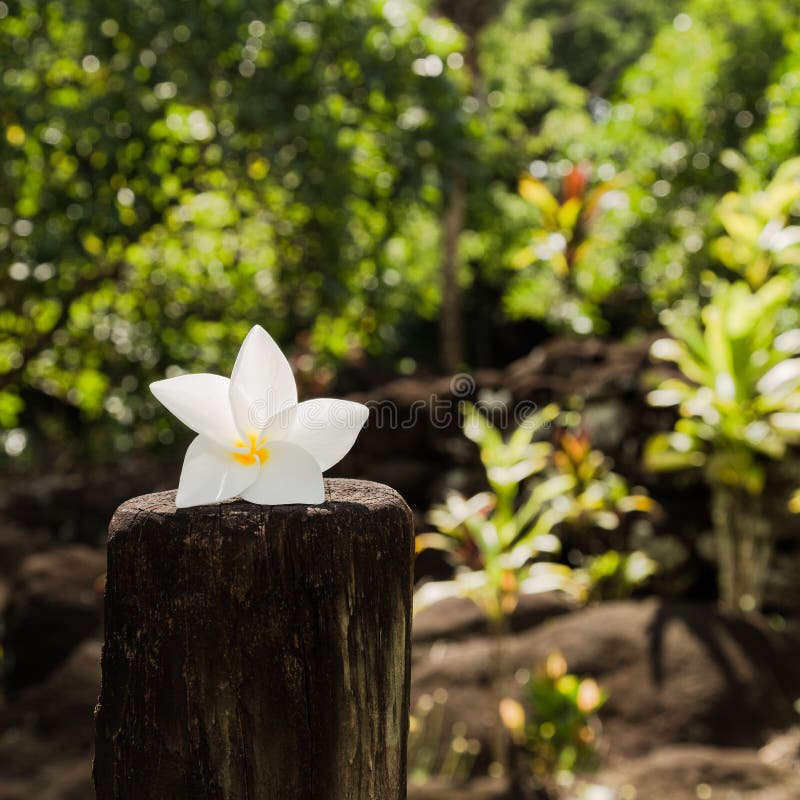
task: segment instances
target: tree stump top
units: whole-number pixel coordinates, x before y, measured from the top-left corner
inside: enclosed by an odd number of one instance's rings
[[[153,493],[132,498],[121,505],[116,511],[109,527],[109,541],[119,532],[127,529],[129,524],[136,518],[152,516],[164,519],[170,518],[219,516],[223,518],[239,518],[243,515],[262,515],[271,522],[281,518],[295,518],[299,515],[312,518],[326,516],[344,511],[356,515],[380,512],[398,513],[405,517],[410,516],[410,510],[400,494],[388,486],[370,481],[351,479],[325,479],[325,503],[318,505],[292,504],[261,506],[237,498],[214,504],[178,509],[175,504],[176,490]]]
[[[411,595],[414,543],[411,513],[401,496],[387,486],[363,481],[335,479],[325,481],[326,503],[262,506],[239,500],[182,509],[176,508],[174,490],[133,498],[118,508],[109,529],[102,691],[97,710],[95,777],[98,800],[405,800],[405,758],[408,721]]]

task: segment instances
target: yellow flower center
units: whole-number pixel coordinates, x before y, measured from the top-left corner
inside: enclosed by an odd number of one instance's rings
[[[249,444],[240,440],[235,443],[235,447],[240,448],[249,448],[247,452],[235,451],[232,452],[233,457],[242,464],[246,466],[252,466],[257,461],[263,465],[268,458],[269,454],[267,449],[265,440],[259,439],[253,434],[248,435]]]

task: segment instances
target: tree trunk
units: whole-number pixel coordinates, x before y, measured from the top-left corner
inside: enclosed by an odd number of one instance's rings
[[[715,531],[720,605],[725,609],[737,611],[759,610],[763,604],[765,583],[774,545],[772,527],[763,507],[763,495],[750,495],[744,489],[719,485],[712,489],[712,517]]]
[[[408,713],[413,530],[409,509],[397,492],[379,484],[348,480],[327,480],[325,505],[259,506],[240,501],[176,510],[173,491],[139,497],[120,506],[110,524],[101,698],[96,713],[95,786],[100,800],[406,800],[405,762]]]
[[[440,321],[441,351],[441,360],[444,368],[454,372],[461,367],[463,360],[463,340],[461,314],[461,288],[459,282],[459,270],[460,266],[458,249],[460,237],[463,229],[466,203],[466,188],[463,173],[455,168],[451,175],[448,197],[443,219],[443,276],[441,317]]]

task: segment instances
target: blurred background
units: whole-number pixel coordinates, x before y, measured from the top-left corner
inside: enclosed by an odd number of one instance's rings
[[[3,690],[0,706],[0,800],[80,800],[91,796],[92,711],[98,688],[106,527],[116,505],[134,494],[175,487],[190,435],[149,395],[148,382],[185,371],[228,374],[244,334],[258,322],[283,346],[295,370],[302,399],[325,394],[397,405],[400,418],[443,397],[458,413],[442,426],[425,412],[406,428],[372,425],[335,473],[390,483],[409,500],[419,530],[408,797],[435,800],[523,798],[788,800],[800,796],[798,613],[800,606],[800,158],[800,26],[791,0],[264,0],[0,2],[0,590]]]

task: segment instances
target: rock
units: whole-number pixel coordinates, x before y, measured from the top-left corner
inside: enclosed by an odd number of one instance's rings
[[[800,775],[795,771],[766,764],[761,761],[756,751],[744,749],[728,749],[697,745],[677,745],[662,748],[636,760],[621,765],[615,770],[602,772],[593,779],[595,783],[615,790],[614,797],[656,798],[660,800],[696,800],[700,797],[746,800],[796,800],[800,795]]]
[[[98,698],[100,682],[101,641],[89,638],[76,647],[64,663],[55,669],[45,681],[21,690],[0,716],[0,723],[4,727],[22,726],[49,741],[63,740],[64,750],[82,750],[91,746],[94,738],[93,712]]]
[[[92,782],[91,769],[92,765],[90,753],[82,758],[49,765],[43,770],[41,783],[43,787],[41,793],[35,795],[42,800],[95,800],[95,792]]]
[[[101,465],[93,469],[65,474],[57,471],[32,479],[21,475],[11,476],[0,485],[0,513],[26,528],[46,531],[52,539],[62,542],[77,542],[98,546],[105,541],[106,528],[115,508],[125,499],[135,494],[161,487],[166,488],[176,483],[180,468],[180,462],[172,465],[146,455],[131,455],[117,462],[111,470]],[[176,444],[176,460],[181,447]]]
[[[556,649],[563,654],[572,673],[594,676],[610,697],[601,713],[610,758],[635,757],[670,743],[699,742],[728,747],[759,747],[772,732],[786,726],[792,718],[792,704],[798,684],[797,663],[776,636],[753,618],[726,616],[707,607],[650,600],[640,602],[628,601],[612,602],[559,616],[541,625],[503,639],[501,648],[489,637],[437,642],[412,661],[412,703],[442,687],[448,692],[444,728],[459,720],[467,724],[469,735],[480,739],[488,750],[486,724],[491,721],[494,707],[489,688],[499,664],[506,681],[504,692],[520,693],[510,678],[517,670],[537,668]]]
[[[23,561],[11,585],[5,616],[6,635],[5,646],[10,664],[7,672],[6,687],[12,694],[43,679],[57,665],[84,639],[97,636],[101,628],[105,566],[105,553],[82,545],[69,545],[52,551],[31,555]]]
[[[0,783],[0,800],[75,800],[94,800],[95,795],[91,779],[91,753],[89,752],[80,757],[54,761],[46,749],[41,755],[41,759],[37,764],[37,771],[20,778],[4,780]],[[19,743],[19,748],[25,752],[28,746],[24,741]]]
[[[22,560],[37,550],[42,549],[45,543],[44,538],[41,534],[25,529],[14,523],[4,518],[0,518],[0,578],[9,579],[13,576]]]
[[[509,800],[509,788],[506,780],[487,778],[481,778],[471,781],[467,784],[455,785],[441,778],[434,778],[424,783],[418,783],[410,782],[408,790],[408,800]]]
[[[43,683],[20,691],[8,706],[0,710],[0,800],[90,800],[94,795],[91,785],[91,765],[94,728],[93,713],[99,690],[101,643],[97,639],[84,641]]]
[[[468,599],[454,597],[442,600],[425,609],[415,616],[412,628],[412,641],[417,644],[442,640],[458,641],[474,635],[487,635],[489,631],[489,621],[477,605]],[[565,593],[553,591],[536,594],[522,595],[514,612],[509,618],[509,624],[512,631],[523,631],[542,623],[547,619],[573,611],[577,606]]]
[[[648,337],[630,343],[610,342],[595,338],[555,337],[538,346],[529,355],[514,362],[506,368],[503,378],[504,383],[516,397],[529,397],[545,392],[562,397],[576,392],[578,386],[582,396],[589,398],[617,395],[638,390],[642,371],[647,366],[649,347],[654,337]]]
[[[46,538],[42,534],[31,531],[25,530],[7,519],[0,517],[0,614],[5,606],[10,588],[10,582],[19,565],[24,558],[46,545]]]

